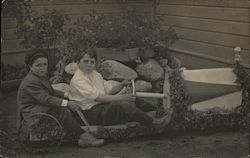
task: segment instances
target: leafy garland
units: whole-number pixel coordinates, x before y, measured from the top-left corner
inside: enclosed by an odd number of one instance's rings
[[[171,93],[171,101],[172,105],[174,108],[174,113],[172,121],[170,127],[171,125],[171,129],[176,130],[180,130],[180,129],[184,130],[187,128],[186,125],[186,121],[188,120],[187,116],[188,108],[189,108],[191,104],[190,104],[188,95],[186,93],[184,85],[184,80],[181,75],[182,71],[179,69],[174,69],[170,77]]]
[[[234,66],[234,72],[237,77],[237,81],[241,85],[242,89],[242,105],[238,107],[235,111],[229,111],[218,109],[214,109],[204,112],[190,110],[190,105],[189,98],[185,91],[184,82],[183,78],[181,76],[181,72],[178,68],[173,72],[170,78],[171,88],[171,100],[175,110],[172,123],[171,121],[170,129],[175,130],[184,130],[182,131],[191,130],[195,130],[202,131],[210,129],[220,131],[218,130],[235,129],[233,130],[247,131],[249,128],[249,113],[250,99],[249,95],[250,87],[250,76],[249,69],[245,68],[237,62]]]
[[[239,108],[238,110],[241,114],[241,118],[239,121],[239,123],[241,130],[249,130],[249,116],[250,98],[249,94],[250,90],[250,73],[249,69],[245,68],[237,61],[236,62],[234,66],[234,73],[236,74],[237,78],[236,82],[240,84],[242,91],[242,104]]]

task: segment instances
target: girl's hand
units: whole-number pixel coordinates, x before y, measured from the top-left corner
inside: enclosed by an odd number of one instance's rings
[[[131,94],[126,94],[121,96],[123,97],[122,100],[123,101],[130,103],[134,103],[136,99],[136,97]]]
[[[131,84],[131,81],[130,81],[126,79],[124,80],[120,83],[124,86],[128,86],[127,85]]]

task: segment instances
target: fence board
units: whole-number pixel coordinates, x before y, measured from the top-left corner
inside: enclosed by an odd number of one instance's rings
[[[93,1],[70,0],[66,1],[58,0],[39,0],[35,1],[29,3],[34,6],[37,5],[63,5],[80,4],[78,5],[87,4],[117,4],[115,3],[124,4],[130,4],[128,5],[137,4],[141,4],[150,3],[153,1],[149,0],[151,1],[139,0],[129,0],[125,1],[121,0],[101,0],[97,2]]]
[[[248,0],[163,0],[159,2],[161,3],[159,4],[167,4],[184,5],[201,6],[206,6],[215,7],[213,6],[219,7],[217,6],[224,7],[241,8],[249,8],[250,6],[250,4]]]
[[[81,4],[83,5],[75,4],[71,4],[69,5],[57,5],[39,6],[32,6],[32,9],[37,10],[39,10],[39,12],[43,11],[45,9],[52,10],[54,9],[63,11],[68,14],[88,14],[93,12],[94,11],[98,13],[111,12],[120,12],[127,11],[128,7],[127,5],[115,4]]]
[[[16,39],[12,40],[3,40],[2,43],[2,48],[1,46],[3,54],[5,51],[9,51],[14,50],[24,49],[24,48],[21,44],[20,46],[20,42],[23,40],[21,39]]]
[[[175,31],[176,30],[178,34],[182,39],[199,41],[217,45],[225,46],[230,47],[240,46],[240,47],[245,49],[250,50],[250,37],[246,36],[235,35],[222,33],[213,32],[196,30],[194,29],[183,28],[175,27]],[[170,27],[164,27],[164,29],[168,29]]]
[[[189,68],[197,69],[210,68],[227,67],[230,65],[228,64],[227,64],[220,62],[203,58],[196,56],[194,56],[181,53],[183,52],[174,51],[172,52],[174,56],[178,58],[182,63],[182,66]]]
[[[2,18],[1,16],[1,28],[4,29],[15,28],[17,24],[17,22],[15,18]]]
[[[10,40],[13,39],[11,40],[16,39],[17,39],[17,37],[15,33],[16,29],[14,28],[12,29],[2,29],[2,39]]]
[[[209,44],[200,42],[192,41],[181,39],[171,46],[171,48],[175,48],[192,52],[200,54],[204,56],[209,56],[219,58],[222,60],[229,61],[234,61],[234,53],[233,48],[226,47]],[[243,59],[242,63],[244,63],[250,65],[250,51],[246,50],[242,50],[241,55],[242,59]]]
[[[95,13],[112,13],[127,12],[133,10],[137,12],[151,12],[152,6],[153,8],[152,4],[147,4],[141,3],[137,4],[131,3],[133,4],[127,3],[96,3],[88,4],[84,3],[80,4],[76,4],[72,3],[74,4],[62,5],[62,4],[38,5],[34,5],[33,4],[32,9],[36,11],[39,10],[39,12],[43,12],[45,10],[43,9],[52,10],[54,9],[63,11],[68,14],[87,14],[91,13],[95,11]]]
[[[228,8],[214,7],[194,6],[189,6],[171,5],[159,5],[157,8],[157,14],[172,15],[184,16],[191,17],[195,17],[212,19],[227,20],[245,22],[249,22],[250,20],[250,9],[242,8]]]
[[[153,7],[153,3],[147,3],[143,4],[136,4],[136,12],[139,13],[141,12],[146,13],[152,13],[153,10],[152,10],[154,6]]]
[[[163,24],[168,25],[175,25],[180,27],[197,29],[200,30],[204,30],[217,32],[228,33],[232,34],[249,36],[249,31],[250,23],[231,22],[227,21],[214,20],[206,19],[192,18],[188,17],[170,16],[164,15],[163,17],[162,15],[163,23]]]
[[[1,57],[1,62],[5,64],[18,65],[24,65],[24,60],[25,54],[27,51],[24,52],[16,54],[4,54],[6,55],[2,54]]]

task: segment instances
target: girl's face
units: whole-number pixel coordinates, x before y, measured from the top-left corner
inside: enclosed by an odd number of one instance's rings
[[[82,71],[85,73],[91,73],[94,69],[95,71],[96,66],[96,62],[95,58],[91,58],[88,54],[85,54],[81,60],[80,59],[79,67],[81,70]]]
[[[37,58],[30,67],[30,71],[34,74],[41,77],[46,76],[48,67],[48,59],[44,57],[39,57],[41,58]]]

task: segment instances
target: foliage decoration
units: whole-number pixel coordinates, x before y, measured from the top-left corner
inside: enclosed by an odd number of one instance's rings
[[[249,69],[245,68],[237,62],[234,66],[234,72],[237,77],[237,81],[241,85],[242,89],[242,105],[237,108],[233,111],[229,111],[220,109],[212,109],[205,112],[190,110],[190,104],[188,95],[185,93],[184,82],[183,78],[181,76],[181,72],[179,69],[175,69],[170,78],[171,88],[171,100],[173,104],[175,110],[173,120],[171,124],[171,129],[176,130],[184,130],[182,131],[193,130],[203,131],[206,130],[217,130],[215,131],[224,130],[235,130],[248,131],[249,127],[249,111],[250,101],[249,97],[250,85],[250,76]]]
[[[173,70],[169,79],[170,80],[171,90],[171,101],[172,105],[170,105],[174,107],[173,119],[172,126],[173,129],[185,129],[185,123],[187,119],[187,113],[191,104],[188,96],[186,93],[184,85],[184,80],[181,75],[182,71],[183,70],[176,68],[178,69],[173,69]],[[172,62],[174,62],[173,60]]]
[[[18,1],[12,0],[4,0],[6,1],[2,1],[1,8],[1,12],[2,16],[7,17],[11,17],[16,18],[17,22],[17,25],[21,25],[24,21],[31,18],[31,8],[27,0],[16,0]]]
[[[132,13],[128,13],[123,15],[118,16],[91,14],[87,17],[81,18],[76,22],[74,27],[66,31],[61,39],[61,45],[66,47],[61,47],[61,51],[65,52],[71,56],[73,60],[77,58],[77,54],[89,48],[116,48],[123,49],[136,48],[140,48],[144,49],[146,48],[155,49],[159,47],[166,48],[179,38],[178,37],[177,34],[171,26],[169,30],[163,30],[159,20],[156,20],[153,22],[146,18],[142,16]]]
[[[239,122],[241,119],[241,114],[237,112],[226,111],[224,112],[223,113],[221,109],[213,109],[205,112],[197,111],[192,111],[190,110],[186,113],[184,122],[185,122],[181,128],[179,129],[186,130],[196,130],[200,131],[211,130],[215,131],[230,130],[239,130]]]
[[[240,84],[242,91],[242,105],[237,109],[241,114],[241,119],[239,120],[240,128],[243,130],[249,130],[249,125],[250,127],[249,120],[249,116],[250,98],[249,94],[250,90],[250,73],[248,68],[243,67],[237,60],[234,66],[234,73],[236,74],[237,78],[236,82]]]
[[[51,48],[51,45],[55,47],[56,43],[57,40],[59,36],[63,31],[63,27],[65,24],[65,22],[70,19],[67,15],[60,11],[54,10],[46,10],[45,9],[43,13],[38,13],[31,9],[30,2],[26,0],[20,0],[16,1],[12,0],[7,0],[2,3],[1,7],[2,11],[2,16],[15,18],[17,22],[16,31],[16,36],[17,34],[18,38],[22,38],[25,39],[20,43],[26,48]]]
[[[27,73],[27,71],[25,67],[20,65],[8,65],[10,64],[4,65],[2,62],[1,65],[1,81],[5,81],[18,79],[22,79]]]
[[[65,24],[67,20],[69,20],[68,16],[59,11],[53,10],[45,10],[45,12],[41,14],[35,15],[37,16],[34,15],[29,19],[25,21],[21,28],[23,28],[22,29],[18,31],[18,35],[23,37],[25,39],[20,43],[26,48],[55,48],[59,35],[63,33],[63,27]]]

